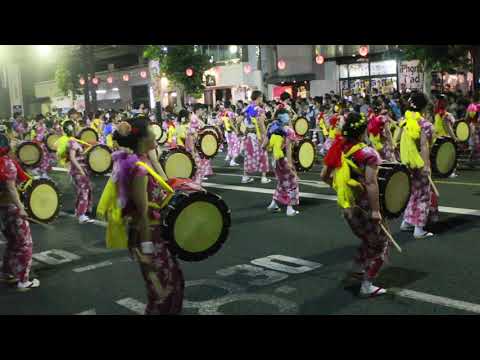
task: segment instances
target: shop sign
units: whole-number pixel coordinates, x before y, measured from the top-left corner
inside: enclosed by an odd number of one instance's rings
[[[399,75],[399,79],[400,89],[416,89],[421,90],[423,87],[423,70],[419,60],[413,60],[411,61],[402,61],[400,65]]]
[[[396,74],[397,72],[397,65],[396,60],[384,60],[386,61],[372,62],[371,61],[370,68],[370,73],[372,76],[377,75],[387,75]]]

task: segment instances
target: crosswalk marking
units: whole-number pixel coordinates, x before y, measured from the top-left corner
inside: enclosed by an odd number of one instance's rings
[[[73,269],[73,272],[75,272],[79,273],[96,269],[112,265],[114,264],[110,261],[105,261],[95,264],[93,264],[86,266]]]
[[[94,309],[91,309],[84,311],[80,313],[74,314],[77,315],[97,315],[96,310]]]
[[[131,298],[124,298],[117,301],[116,302],[117,304],[130,310],[138,314],[142,315],[144,314],[146,305],[139,301],[135,299]]]

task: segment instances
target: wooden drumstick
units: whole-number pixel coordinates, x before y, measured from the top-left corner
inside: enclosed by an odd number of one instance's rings
[[[437,197],[441,196],[440,195],[439,192],[430,175],[428,175],[429,181],[431,185],[433,190]]]
[[[380,226],[381,228],[387,236],[396,249],[401,253],[402,253],[402,249],[394,239],[392,235],[390,233],[386,228],[382,222],[380,222]]]

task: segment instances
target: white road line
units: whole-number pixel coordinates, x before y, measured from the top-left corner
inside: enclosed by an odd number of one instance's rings
[[[125,298],[117,301],[116,302],[117,304],[130,310],[138,314],[142,315],[144,314],[146,305],[133,298]]]
[[[304,180],[300,179],[299,182],[302,185],[310,186],[318,188],[327,188],[330,187],[326,184],[320,181],[308,180]],[[218,173],[214,174],[217,175],[225,176],[238,177],[243,177],[243,175],[241,174]],[[261,179],[261,176],[249,176],[257,179]],[[267,177],[270,179],[275,180],[275,178],[273,177]]]
[[[480,305],[463,301],[456,300],[444,297],[429,294],[412,290],[404,289],[391,289],[392,293],[399,296],[411,299],[430,303],[447,307],[471,312],[476,313],[480,313]]]
[[[80,313],[74,314],[77,315],[97,315],[96,310],[94,309],[91,309],[84,311]]]
[[[288,294],[292,293],[296,291],[296,288],[285,285],[286,286],[281,286],[276,289],[275,292],[277,293]]]
[[[248,192],[268,194],[273,194],[274,190],[255,187],[240,186],[234,185],[226,185],[214,183],[203,183],[203,186],[208,187],[231,190]],[[440,206],[439,211],[443,213],[458,214],[463,215],[480,216],[480,210]],[[337,200],[337,197],[333,195],[328,195],[318,194],[312,193],[300,192],[300,197],[307,198],[335,201]]]
[[[73,272],[81,273],[82,272],[93,270],[104,267],[109,266],[114,264],[110,261],[105,261],[95,264],[93,264],[86,266],[73,269]]]

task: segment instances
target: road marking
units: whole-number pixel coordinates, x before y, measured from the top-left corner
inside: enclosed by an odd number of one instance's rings
[[[3,240],[0,240],[0,245],[6,244],[7,242]]]
[[[130,310],[138,314],[142,315],[145,313],[145,309],[146,305],[133,298],[126,298],[116,301],[117,304]]]
[[[223,189],[239,191],[258,193],[269,194],[273,194],[274,190],[255,187],[251,187],[232,185],[226,185],[214,183],[203,183],[203,186],[207,187]],[[439,211],[443,213],[458,214],[463,215],[480,216],[480,210],[474,209],[468,209],[451,207],[439,206]],[[307,198],[335,201],[337,200],[337,197],[333,195],[328,195],[318,194],[312,193],[300,192],[300,197]]]
[[[35,254],[32,255],[32,258],[38,261],[38,262],[45,263],[49,265],[57,265],[67,263],[72,261],[79,260],[81,257],[75,254],[59,249],[50,250]],[[54,256],[61,258],[59,259],[55,258]]]
[[[480,313],[480,305],[463,301],[456,300],[444,297],[429,294],[412,290],[404,289],[398,289],[392,288],[391,290],[393,294],[399,296],[411,299],[430,303],[443,306],[476,313]]]
[[[329,186],[323,182],[319,181],[309,180],[304,180],[300,179],[299,182],[302,185],[310,186],[318,188],[328,188]],[[225,176],[238,177],[243,177],[243,175],[241,174],[218,173],[214,174],[217,175]],[[249,176],[257,179],[261,179],[261,176]],[[273,180],[277,179],[274,177],[268,177],[269,179]]]
[[[74,314],[77,315],[97,315],[96,310],[94,309],[91,309],[84,311],[80,313]]]
[[[114,264],[110,261],[105,261],[95,264],[93,264],[86,266],[73,269],[73,271],[79,273],[96,269],[112,265]]]
[[[288,294],[292,293],[296,291],[296,288],[285,285],[286,286],[281,286],[276,289],[275,290],[276,293]]]
[[[463,185],[472,186],[480,186],[480,183],[473,183],[461,182],[439,181],[435,180],[434,182],[436,183],[443,184]]]

